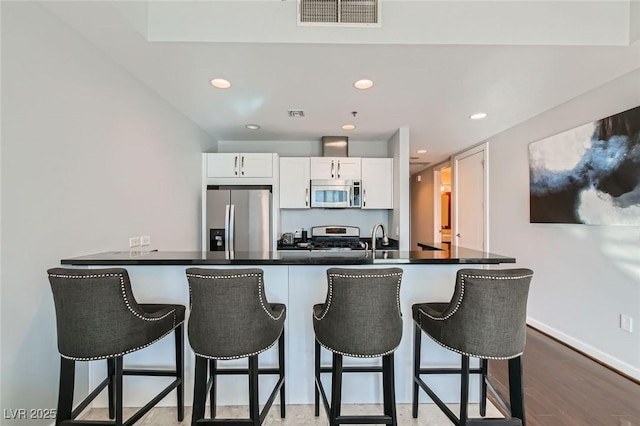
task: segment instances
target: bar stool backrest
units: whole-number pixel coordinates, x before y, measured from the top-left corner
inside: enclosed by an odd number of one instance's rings
[[[327,296],[322,309],[314,309],[314,326],[317,340],[324,346],[334,352],[349,356],[362,357],[378,357],[392,352],[399,346],[402,335],[402,317],[399,298],[402,275],[402,268],[362,269],[331,268],[327,270],[328,287]]]
[[[218,359],[230,359],[241,358],[257,354],[271,347],[277,340],[282,330],[285,313],[283,305],[269,304],[265,294],[263,272],[260,268],[232,269],[217,269],[189,268],[186,272],[189,285],[191,311],[188,326],[188,334],[191,347],[197,355],[207,358]]]
[[[440,319],[442,323],[441,334],[432,336],[443,345],[463,354],[486,359],[496,358],[501,359],[509,359],[520,355],[524,351],[526,335],[526,312],[529,288],[533,273],[529,268],[496,270],[462,269],[457,272],[455,290],[452,300]]]
[[[47,270],[55,304],[59,353],[66,358],[79,360],[102,359],[124,354],[149,343],[138,336],[140,329],[140,319],[146,315],[134,298],[127,270],[120,268],[96,269],[91,270],[58,268]]]

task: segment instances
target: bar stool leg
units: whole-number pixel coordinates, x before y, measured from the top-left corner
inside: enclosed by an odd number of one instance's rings
[[[197,421],[204,418],[207,388],[207,369],[208,359],[195,355],[195,361],[194,394],[192,413],[192,418],[191,425],[196,426]]]
[[[258,355],[249,356],[249,406],[250,418],[253,422],[253,426],[260,426],[259,396],[258,379]]]
[[[176,377],[180,380],[180,384],[176,387],[177,397],[177,421],[183,421],[184,417],[184,340],[183,325],[181,324],[174,330],[175,338],[176,364]]]
[[[115,426],[122,426],[123,422],[123,356],[119,356],[114,358],[115,370],[114,368],[115,374]]]
[[[108,411],[109,419],[114,419],[115,415],[114,403],[115,393],[114,385],[115,365],[113,358],[110,358],[106,360],[107,362],[107,374],[109,379],[108,386]]]
[[[59,391],[56,421],[56,426],[59,426],[63,421],[71,419],[73,400],[75,373],[75,361],[62,357],[61,356],[60,369]]]
[[[414,322],[414,362],[413,371],[414,375],[413,384],[412,412],[412,417],[417,419],[418,415],[418,404],[419,392],[417,379],[418,380],[420,376],[421,347],[421,343],[422,331],[418,324]]]
[[[340,416],[341,410],[342,373],[343,365],[343,356],[334,352],[333,355],[332,378],[332,387],[331,389],[332,393],[331,411],[330,426],[337,426],[336,418]]]
[[[461,372],[461,387],[460,410],[460,426],[465,426],[467,422],[468,416],[468,405],[469,383],[469,357],[465,355],[462,355],[461,365],[462,363]]]
[[[479,412],[482,417],[486,416],[487,398],[487,387],[488,365],[488,359],[481,359],[480,362],[481,375],[480,376],[480,399]]]
[[[321,380],[320,373],[320,367],[321,359],[320,346],[319,342],[315,339],[315,354],[314,358],[315,366],[315,376],[316,384],[314,387],[315,393],[314,391],[315,416],[318,417],[319,415],[319,393],[318,384]]]
[[[216,392],[217,394],[217,360],[213,359],[209,359],[209,377],[211,381],[210,398],[210,415],[213,420],[216,417],[217,409]]]
[[[279,375],[280,379],[284,379],[285,375],[285,341],[284,330],[283,328],[278,344],[279,366]],[[285,418],[286,413],[285,394],[285,384],[284,381],[280,389],[280,414],[281,418]]]
[[[391,354],[383,356],[383,384],[384,406],[384,414],[390,416],[392,420],[391,426],[397,426],[396,404],[395,397],[394,361],[394,355],[392,352]]]
[[[518,355],[518,357],[510,359],[508,363],[509,377],[509,387],[511,411],[511,417],[522,419],[522,425],[526,426],[525,418],[524,395],[522,376],[522,357]]]

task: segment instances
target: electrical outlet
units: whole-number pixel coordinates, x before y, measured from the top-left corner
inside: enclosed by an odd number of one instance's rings
[[[633,330],[633,318],[627,315],[621,314],[620,317],[620,328],[625,331],[630,332],[634,331]]]
[[[150,236],[141,236],[140,239],[140,245],[142,246],[146,246],[150,245],[151,239],[150,241]]]
[[[129,247],[131,248],[140,246],[140,238],[138,237],[130,237],[129,242]]]

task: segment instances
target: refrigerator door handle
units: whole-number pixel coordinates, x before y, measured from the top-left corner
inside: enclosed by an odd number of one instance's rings
[[[230,240],[229,249],[232,252],[236,251],[235,250],[235,205],[231,203],[230,207],[229,222],[230,224],[229,231]]]
[[[224,234],[225,242],[225,251],[229,251],[230,249],[230,237],[229,233],[230,229],[230,206],[228,203],[225,208],[225,236]]]

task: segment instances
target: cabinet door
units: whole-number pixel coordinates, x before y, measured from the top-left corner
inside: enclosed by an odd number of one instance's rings
[[[273,177],[273,154],[269,153],[241,153],[239,156],[239,177]]]
[[[393,159],[389,158],[362,158],[362,182],[363,192],[362,197],[363,209],[393,209]]]
[[[239,163],[240,159],[238,153],[216,153],[207,155],[207,177],[237,177],[239,172]]]
[[[310,179],[338,179],[359,180],[361,176],[361,159],[358,157],[311,157],[311,166]]]
[[[343,158],[336,158],[337,171],[336,172],[336,178],[339,179],[357,180],[361,179],[361,158],[357,157],[347,157]]]
[[[307,157],[300,157],[292,158],[280,158],[280,209],[308,209],[310,205],[310,159]]]
[[[327,157],[310,157],[310,179],[334,179],[336,175],[336,163],[335,158]]]
[[[254,177],[264,177],[268,178],[273,176],[273,154],[269,153],[213,153],[207,155],[207,177],[213,178]]]

